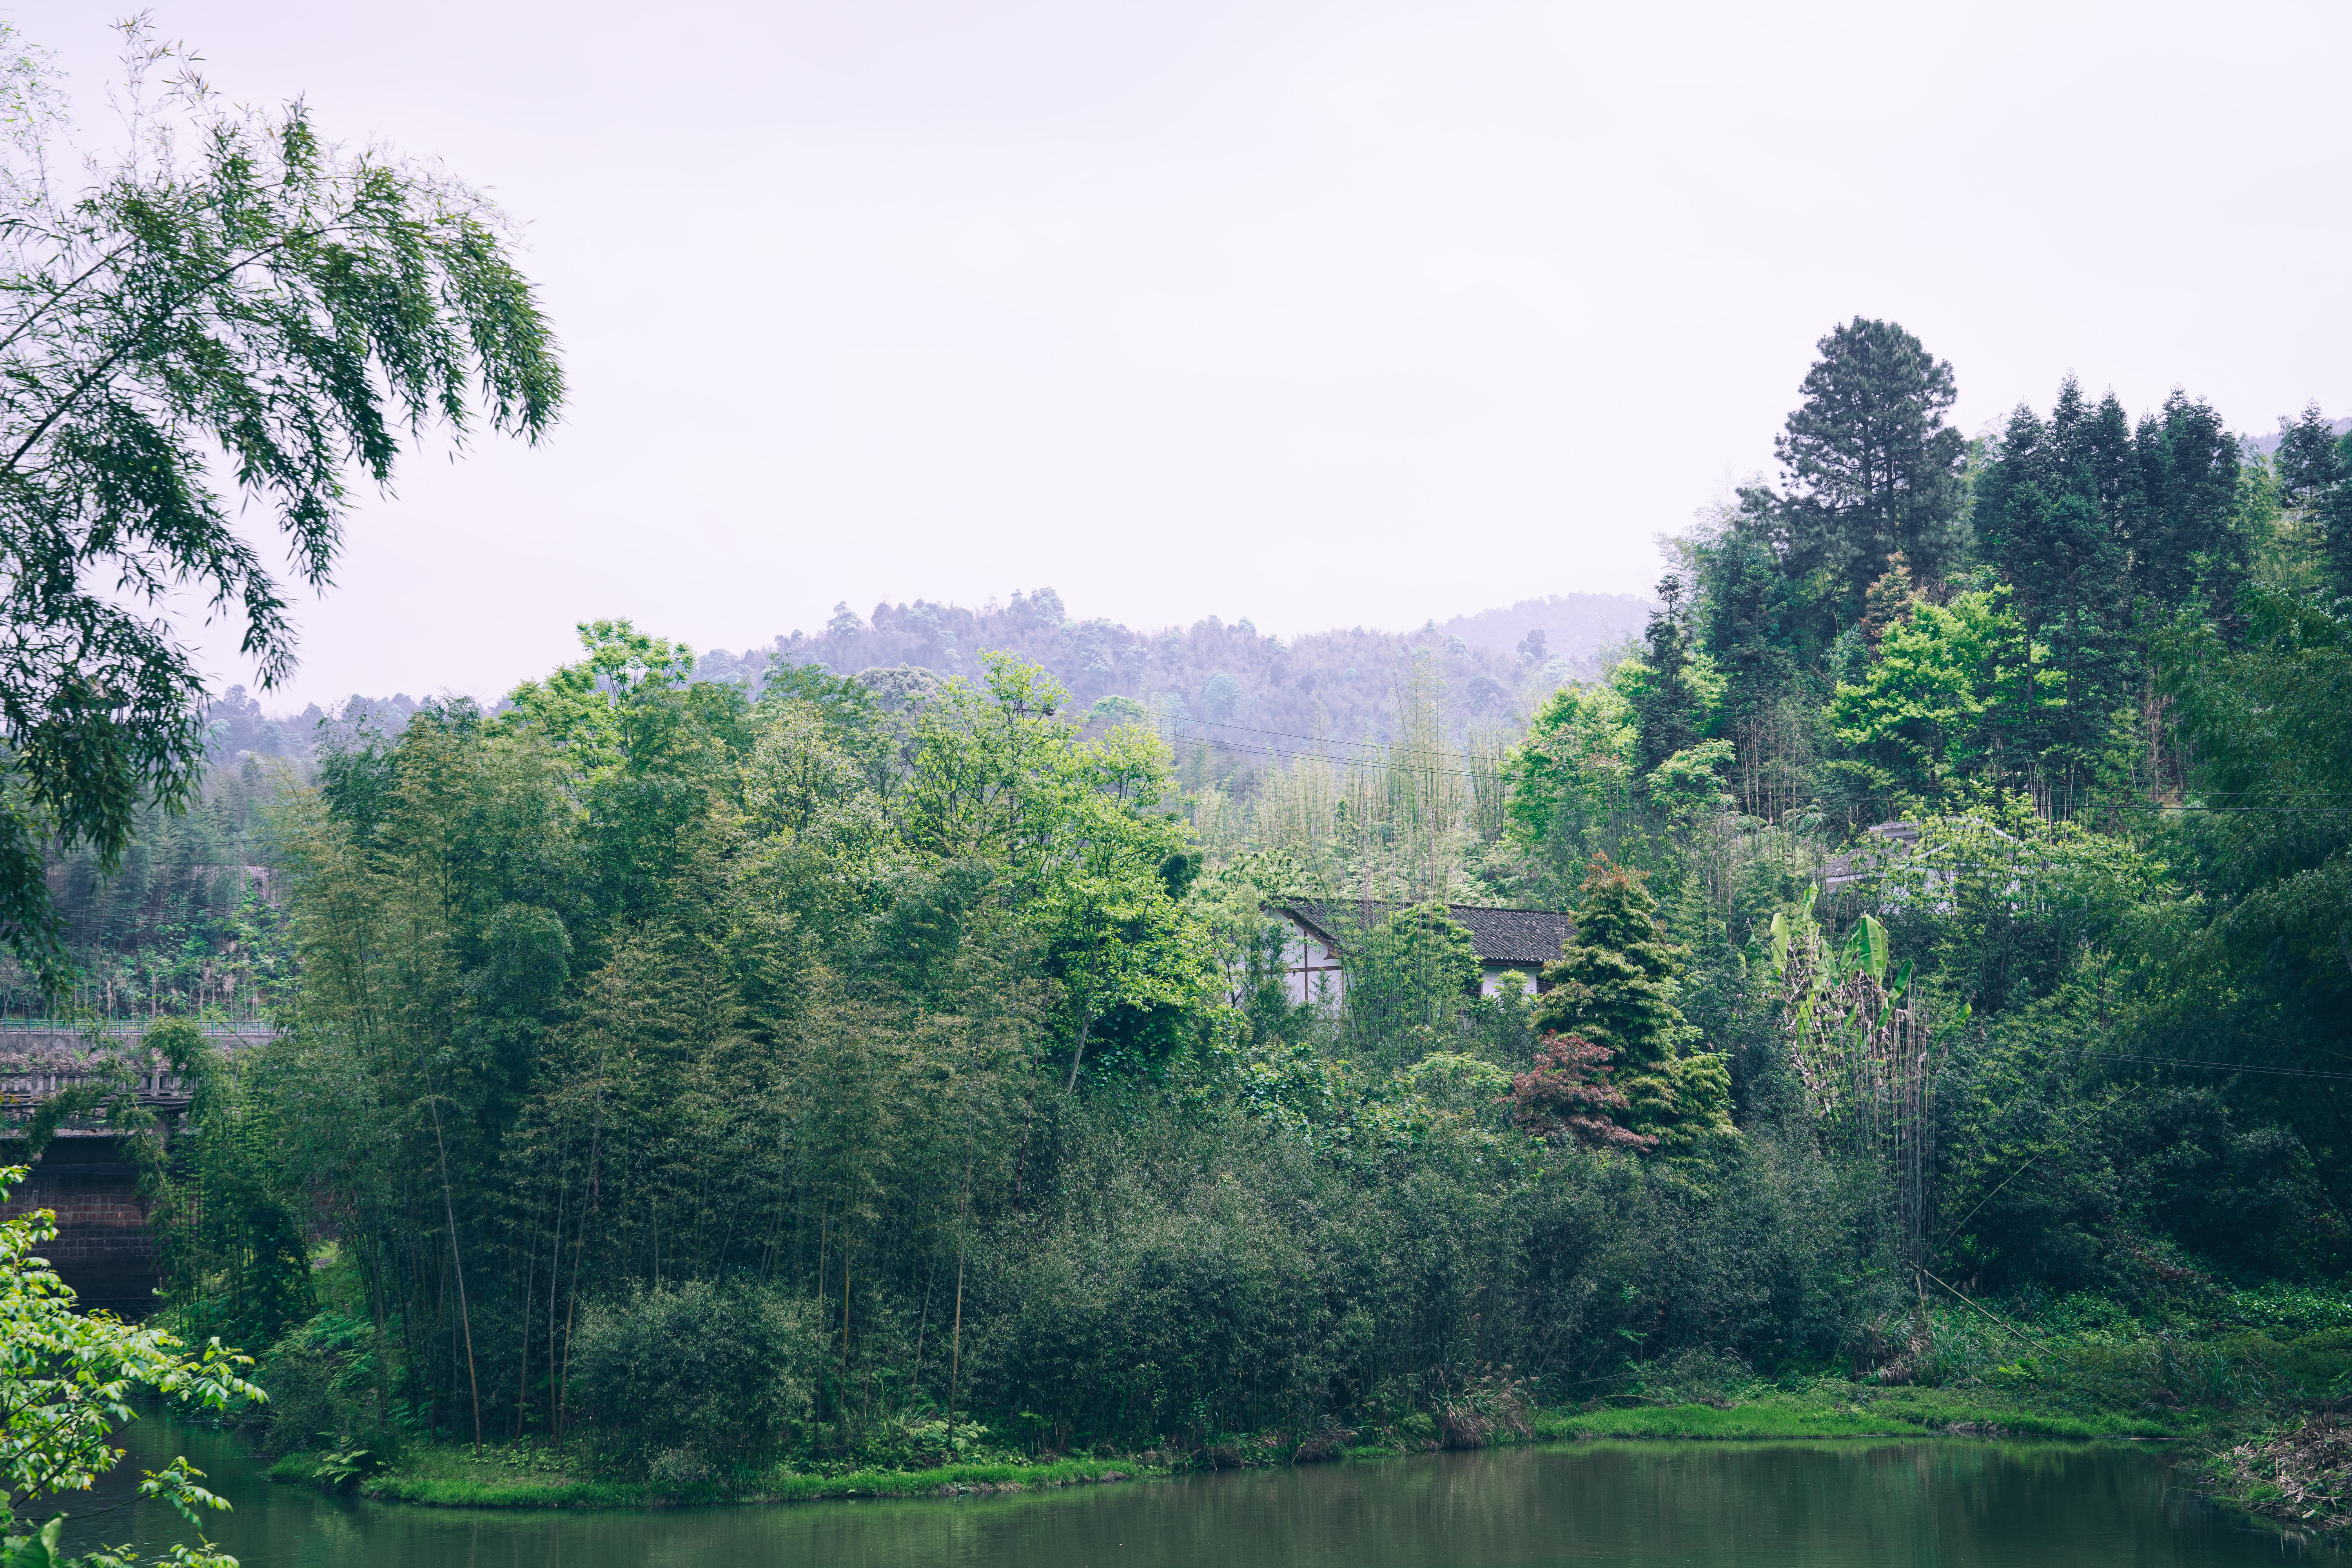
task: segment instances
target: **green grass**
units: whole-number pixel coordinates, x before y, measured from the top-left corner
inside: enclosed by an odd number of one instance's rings
[[[2158,1439],[2203,1435],[2195,1412],[2164,1417],[2067,1405],[2048,1393],[1873,1386],[1824,1378],[1793,1390],[1758,1384],[1716,1403],[1615,1405],[1534,1414],[1530,1426],[1536,1441],[1641,1440],[1793,1441],[1950,1436]],[[447,1507],[638,1509],[710,1502],[775,1503],[855,1498],[904,1498],[1051,1488],[1134,1477],[1150,1468],[1133,1460],[1066,1459],[1031,1463],[969,1463],[916,1470],[862,1469],[836,1475],[806,1474],[779,1464],[757,1475],[679,1488],[607,1480],[570,1472],[567,1459],[537,1450],[493,1450],[477,1458],[465,1445],[410,1448],[394,1465],[361,1481],[355,1490],[373,1499]],[[273,1479],[298,1484],[321,1484],[310,1456],[293,1455],[278,1460],[268,1472]],[[1410,1443],[1354,1447],[1351,1458],[1384,1458],[1424,1445]]]
[[[948,1489],[990,1486],[1000,1491],[1092,1483],[1109,1479],[1128,1479],[1140,1468],[1132,1462],[1069,1459],[1030,1465],[961,1465],[919,1471],[863,1471],[830,1478],[778,1473],[764,1482],[758,1501],[793,1501],[851,1497],[908,1497],[937,1494]]]
[[[1828,1437],[1881,1436],[1920,1430],[1891,1419],[1830,1409],[1811,1409],[1760,1405],[1736,1405],[1727,1409],[1704,1405],[1633,1406],[1573,1413],[1542,1412],[1533,1424],[1539,1439],[1654,1438],[1748,1440]]]
[[[1735,1405],[1727,1409],[1706,1405],[1653,1405],[1540,1415],[1534,1424],[1539,1440],[1653,1438],[1717,1440],[1777,1440],[1921,1436],[2020,1436],[2061,1438],[2169,1438],[2181,1434],[2160,1424],[2112,1415],[2078,1415],[2005,1406],[1961,1406],[1921,1411],[1882,1401],[1858,1414],[1850,1409],[1777,1404]]]
[[[354,1489],[371,1499],[447,1507],[635,1509],[719,1501],[771,1503],[851,1498],[914,1497],[972,1490],[1024,1490],[1128,1479],[1139,1469],[1136,1464],[1097,1459],[1068,1459],[1032,1464],[961,1464],[912,1471],[866,1470],[827,1476],[793,1472],[782,1466],[732,1485],[712,1482],[680,1488],[599,1479],[569,1474],[559,1463],[533,1454],[525,1465],[500,1450],[476,1458],[467,1447],[436,1446],[411,1449],[394,1465],[364,1479]],[[279,1460],[267,1471],[272,1479],[297,1484],[320,1484],[310,1457],[294,1454]]]
[[[2029,1366],[1995,1366],[1963,1387],[1884,1387],[1827,1374],[1775,1384],[1750,1374],[1706,1389],[1656,1389],[1646,1402],[1622,1395],[1573,1411],[1541,1411],[1530,1418],[1535,1441],[1640,1441],[1643,1438],[1701,1438],[1705,1441],[1811,1441],[1923,1436],[2023,1436],[2042,1438],[2217,1438],[2255,1415],[2259,1405],[2185,1404],[2164,1409],[2142,1398],[2147,1384],[2139,1347],[2116,1343]],[[692,1487],[612,1481],[572,1469],[572,1457],[532,1448],[498,1448],[479,1457],[463,1444],[416,1446],[354,1488],[368,1498],[452,1507],[593,1507],[597,1510],[634,1510],[694,1502],[809,1502],[819,1498],[927,1498],[971,1490],[1031,1490],[1158,1472],[1136,1460],[976,1461],[926,1469],[857,1469],[847,1474],[810,1474],[782,1464]],[[2352,1333],[2335,1327],[2281,1344],[2241,1328],[2210,1344],[2239,1366],[2294,1367],[2298,1384],[2331,1377],[2352,1348]],[[1416,1453],[1433,1445],[1435,1426],[1423,1415],[1368,1435],[1349,1458]],[[322,1484],[309,1455],[290,1455],[268,1472],[279,1482]],[[1285,1440],[1239,1446],[1251,1453],[1292,1453]]]

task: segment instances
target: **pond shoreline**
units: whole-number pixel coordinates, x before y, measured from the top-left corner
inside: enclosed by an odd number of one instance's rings
[[[1682,1441],[1606,1436],[1404,1454],[1355,1447],[1349,1463],[1267,1464],[1171,1474],[1104,1459],[1006,1467],[1003,1483],[967,1470],[950,1493],[967,1506],[937,1508],[946,1478],[924,1471],[802,1478],[798,1494],[855,1492],[824,1507],[743,1506],[751,1497],[668,1500],[721,1506],[595,1506],[581,1496],[538,1507],[433,1506],[270,1482],[230,1432],[141,1421],[131,1433],[133,1454],[88,1502],[133,1506],[69,1522],[71,1551],[129,1538],[152,1552],[187,1537],[184,1520],[132,1498],[138,1472],[184,1453],[236,1508],[211,1523],[211,1534],[251,1568],[434,1568],[458,1562],[562,1562],[568,1568],[628,1568],[648,1562],[888,1562],[896,1568],[1099,1568],[1107,1562],[1215,1562],[1223,1568],[1410,1568],[1437,1561],[1465,1568],[1563,1568],[1600,1559],[1634,1568],[1929,1568],[1939,1561],[1997,1562],[2008,1568],[2277,1568],[2276,1530],[2202,1498],[2200,1445],[1992,1438],[1972,1432]]]
[[[2053,1410],[2015,1398],[1931,1389],[1845,1385],[1738,1402],[1592,1406],[1574,1411],[1533,1411],[1473,1442],[1443,1443],[1414,1422],[1372,1433],[1312,1437],[1274,1431],[1234,1438],[1192,1452],[951,1465],[912,1470],[873,1468],[824,1475],[775,1468],[731,1485],[667,1486],[572,1473],[570,1458],[526,1445],[489,1450],[478,1458],[466,1444],[412,1448],[386,1468],[338,1487],[306,1453],[287,1455],[267,1468],[272,1481],[429,1507],[649,1510],[723,1504],[761,1505],[866,1498],[940,1499],[1108,1484],[1214,1469],[1275,1469],[1332,1462],[1381,1459],[1440,1450],[1600,1440],[1751,1442],[1958,1439],[2164,1442],[2214,1436],[2213,1429],[2192,1411],[2168,1421]]]

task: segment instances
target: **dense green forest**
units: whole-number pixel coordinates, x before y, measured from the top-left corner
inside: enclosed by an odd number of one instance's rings
[[[1292,644],[1213,617],[1150,637],[1101,618],[1074,621],[1050,586],[975,612],[949,607],[878,605],[871,624],[847,615],[816,639],[800,633],[739,656],[720,647],[695,658],[696,679],[739,686],[755,700],[769,681],[813,665],[859,680],[877,702],[893,710],[923,700],[957,669],[982,670],[976,648],[1017,654],[1067,688],[1100,692],[1077,716],[1096,733],[1120,723],[1148,722],[1181,751],[1188,784],[1248,790],[1250,773],[1284,771],[1299,753],[1349,754],[1392,739],[1417,656],[1433,656],[1445,689],[1438,709],[1457,739],[1475,732],[1495,752],[1522,715],[1564,681],[1599,669],[1640,625],[1643,603],[1623,595],[1554,595],[1400,634],[1362,630],[1311,634]],[[290,975],[267,851],[248,829],[277,763],[312,782],[320,755],[349,750],[362,732],[394,739],[421,704],[404,693],[272,716],[240,685],[205,705],[201,808],[186,815],[144,806],[126,861],[110,871],[94,846],[79,845],[51,856],[48,880],[79,978],[68,1005],[76,1014],[114,1017],[201,1014],[254,1016],[268,1004],[268,984]],[[43,1015],[55,1005],[33,970],[15,953],[0,952],[0,1016]]]
[[[1967,1370],[1924,1310],[1940,1289],[2017,1310],[2076,1295],[2132,1313],[2263,1280],[2331,1281],[2347,1267],[2352,1151],[2352,458],[2315,410],[2259,452],[2186,394],[2137,415],[2069,382],[1976,443],[1948,427],[1954,371],[1896,325],[1858,319],[1826,336],[1776,448],[1780,467],[1686,533],[1641,638],[1526,710],[1468,714],[1463,656],[1437,643],[1390,658],[1379,727],[1285,712],[1282,766],[1139,711],[1117,723],[1015,650],[870,680],[780,659],[753,687],[622,622],[583,626],[583,656],[500,706],[426,701],[399,728],[352,726],[298,775],[155,833],[243,832],[277,879],[287,963],[278,1042],[215,1067],[160,1192],[173,1310],[189,1327],[263,1347],[278,1447],[440,1435],[566,1444],[614,1474],[685,1486],[768,1462],[929,1461],[978,1447],[1177,1448],[1591,1398],[1681,1357],[1906,1382]],[[1359,931],[1345,1007],[1293,1006],[1284,991],[1279,901],[1370,896],[1396,907]],[[1574,910],[1578,936],[1533,986],[1486,998],[1450,901]]]

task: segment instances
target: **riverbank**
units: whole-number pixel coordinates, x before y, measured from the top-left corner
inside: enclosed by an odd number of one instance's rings
[[[772,1503],[862,1498],[955,1497],[1112,1483],[1206,1468],[1269,1468],[1338,1460],[1370,1459],[1454,1447],[1611,1439],[1745,1441],[1998,1436],[2164,1440],[2203,1434],[2194,1411],[2171,1419],[2069,1411],[2044,1400],[1972,1390],[1886,1387],[1827,1379],[1703,1402],[1655,1403],[1627,1396],[1577,1410],[1527,1410],[1472,1443],[1423,1416],[1377,1429],[1301,1435],[1275,1431],[1234,1436],[1197,1450],[960,1464],[914,1469],[857,1468],[814,1474],[781,1465],[757,1475],[683,1486],[612,1480],[590,1474],[577,1458],[530,1445],[492,1447],[477,1457],[468,1446],[415,1445],[388,1467],[351,1481],[351,1489],[371,1499],[447,1507],[639,1509],[716,1502]],[[310,1454],[279,1458],[266,1473],[275,1481],[334,1489],[349,1480]]]
[[[646,1509],[704,1503],[782,1503],[832,1499],[940,1497],[1011,1492],[1127,1481],[1142,1468],[1133,1462],[1066,1458],[1031,1463],[961,1464],[917,1470],[857,1469],[832,1475],[796,1473],[781,1467],[747,1480],[666,1486],[606,1479],[575,1472],[564,1458],[533,1447],[487,1449],[478,1458],[467,1446],[412,1448],[393,1466],[360,1479],[352,1489],[372,1500],[448,1507]],[[329,1486],[311,1455],[292,1455],[280,1459],[266,1472],[271,1480]]]
[[[2004,1568],[2077,1568],[2088,1562],[2195,1563],[2200,1568],[2280,1568],[2273,1541],[2179,1496],[2183,1456],[2174,1445],[1916,1437],[1746,1442],[1533,1442],[1357,1464],[1313,1464],[972,1497],[962,1507],[928,1499],[768,1507],[485,1509],[362,1503],[267,1481],[227,1434],[154,1424],[68,1545],[79,1552],[136,1533],[142,1552],[162,1552],[186,1531],[166,1510],[97,1514],[96,1506],[133,1498],[139,1475],[184,1452],[236,1508],[211,1523],[222,1548],[249,1563],[333,1563],[340,1568],[442,1568],[442,1564],[562,1563],[568,1568],[625,1568],[647,1563],[936,1563],[947,1558],[1045,1568],[1097,1568],[1112,1560],[1223,1563],[1238,1568],[1313,1561],[1380,1568],[1444,1563],[1455,1568],[1524,1568],[1532,1540],[1559,1559],[1684,1568],[1882,1568],[1911,1561],[1906,1545],[1928,1541],[1937,1560],[1998,1563]]]
[[[2254,1434],[2243,1442],[2212,1454],[2208,1466],[2214,1500],[2296,1530],[2339,1539],[2352,1531],[2352,1430],[2339,1412],[2325,1411],[2305,1415],[2283,1426]]]
[[[1825,1373],[1762,1375],[1730,1359],[1696,1352],[1627,1370],[1615,1391],[1571,1408],[1534,1408],[1510,1383],[1481,1382],[1446,1410],[1314,1430],[1219,1434],[1182,1447],[1027,1458],[993,1447],[943,1467],[784,1463],[689,1484],[619,1481],[593,1473],[578,1451],[558,1453],[530,1442],[476,1454],[467,1445],[406,1444],[389,1465],[358,1475],[319,1456],[293,1453],[269,1468],[272,1479],[438,1506],[625,1509],[705,1502],[783,1502],[824,1499],[942,1496],[1089,1484],[1212,1468],[1262,1468],[1522,1443],[1613,1439],[1751,1441],[1945,1436],[2179,1442],[2213,1456],[2243,1455],[2213,1471],[2220,1499],[2276,1518],[2336,1495],[2331,1459],[2295,1435],[2352,1382],[2352,1295],[2278,1285],[2208,1296],[2189,1311],[2136,1314],[2100,1298],[2070,1297],[2013,1318],[1978,1305],[1932,1310],[1885,1381]]]

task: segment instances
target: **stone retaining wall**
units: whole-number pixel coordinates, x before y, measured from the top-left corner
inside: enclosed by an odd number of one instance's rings
[[[58,1236],[41,1249],[62,1279],[78,1292],[83,1304],[132,1315],[152,1308],[160,1277],[154,1239],[147,1227],[148,1208],[136,1193],[137,1169],[112,1135],[64,1133],[54,1139],[26,1181],[0,1209],[0,1215],[16,1217],[37,1209],[50,1209],[56,1214]],[[0,1163],[10,1160],[5,1142],[0,1142]]]

